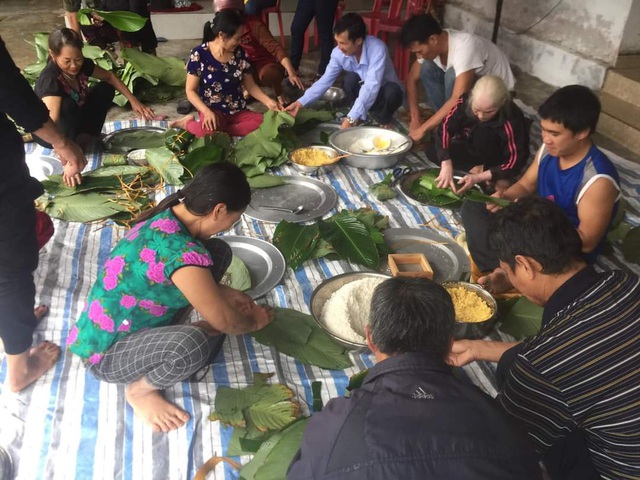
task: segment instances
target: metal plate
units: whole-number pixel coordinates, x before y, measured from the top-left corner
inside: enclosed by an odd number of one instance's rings
[[[30,175],[40,181],[46,180],[49,175],[56,174],[63,174],[63,167],[59,159],[52,156],[40,155],[26,155],[26,162]]]
[[[434,272],[434,281],[438,282],[467,280],[471,271],[470,261],[464,249],[452,239],[436,230],[430,229],[393,228],[384,230],[385,241],[393,253],[423,253],[431,265]],[[387,273],[388,267],[382,273]]]
[[[286,262],[281,252],[272,244],[260,239],[250,237],[229,235],[218,237],[231,247],[233,254],[240,258],[244,262],[248,269],[251,277],[252,289],[246,292],[253,300],[262,297],[278,285],[284,276],[286,268]]]
[[[1,447],[0,448],[0,480],[9,480],[13,479],[13,467],[12,460],[7,450]]]
[[[102,139],[102,143],[105,151],[113,153],[126,153],[130,150],[138,149],[143,147],[133,146],[125,151],[115,151],[111,152],[111,145],[114,139],[121,135],[132,132],[137,131],[144,131],[162,133],[166,132],[166,128],[157,127],[153,126],[141,126],[137,127],[133,127],[117,130],[108,134]]]
[[[283,176],[282,179],[286,181],[285,185],[270,188],[258,189],[253,189],[251,202],[244,214],[251,218],[271,223],[277,223],[283,220],[294,223],[306,222],[323,216],[335,207],[338,197],[333,187],[314,178],[299,176]],[[263,208],[259,207],[265,205],[294,209],[301,204],[305,208],[299,213],[295,214]]]
[[[462,202],[458,202],[450,205],[443,206],[425,201],[416,197],[411,190],[411,184],[416,180],[429,171],[438,170],[439,169],[431,169],[426,169],[410,172],[401,178],[398,185],[400,190],[405,197],[422,205],[433,206],[440,208],[451,209],[455,209],[459,208]],[[456,170],[455,169],[453,178],[457,180],[461,179],[461,178],[468,173]],[[483,191],[478,185],[474,185],[474,188],[481,192]]]

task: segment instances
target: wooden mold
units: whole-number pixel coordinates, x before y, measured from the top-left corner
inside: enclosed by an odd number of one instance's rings
[[[388,254],[388,263],[392,276],[417,277],[422,277],[432,279],[434,274],[430,264],[424,254],[418,253],[409,253],[405,254]]]

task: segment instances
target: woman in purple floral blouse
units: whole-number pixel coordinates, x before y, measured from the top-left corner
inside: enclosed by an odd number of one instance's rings
[[[243,19],[241,14],[234,10],[224,10],[217,13],[211,22],[205,24],[202,44],[192,50],[187,66],[186,97],[199,112],[199,122],[191,114],[171,124],[172,127],[179,127],[187,130],[199,137],[214,131],[222,131],[234,136],[244,136],[258,128],[262,122],[262,114],[248,110],[242,91],[243,86],[251,96],[273,110],[281,110],[281,105],[264,93],[256,83],[251,74],[251,66],[243,49],[239,44],[243,33]]]
[[[232,163],[222,162],[204,168],[180,191],[169,196],[156,207],[140,216],[135,225],[115,246],[93,285],[79,319],[69,333],[67,341],[72,352],[82,358],[88,371],[102,381],[126,385],[126,398],[136,414],[157,431],[164,432],[178,428],[188,422],[189,414],[165,399],[161,391],[190,377],[201,368],[209,364],[221,347],[224,340],[222,333],[241,334],[261,329],[269,323],[273,315],[271,310],[257,305],[245,294],[218,283],[231,261],[231,249],[224,241],[210,237],[231,227],[238,219],[250,201],[250,189],[243,172]],[[179,311],[190,306],[198,311],[205,320],[188,326],[175,324]]]

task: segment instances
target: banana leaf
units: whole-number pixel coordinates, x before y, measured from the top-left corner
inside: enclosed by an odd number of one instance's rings
[[[164,146],[177,155],[182,155],[187,152],[191,143],[195,140],[195,135],[185,130],[179,129],[169,129],[164,134]]]
[[[351,367],[352,363],[345,349],[330,338],[318,325],[312,316],[291,309],[275,308],[275,316],[273,321],[263,329],[251,334],[254,339],[263,345],[272,346],[279,352],[290,356],[307,365],[314,365],[325,369],[340,370]]]
[[[349,378],[349,382],[346,388],[347,392],[350,393],[354,390],[361,387],[365,380],[369,372],[369,368],[362,371],[353,375]]]
[[[441,207],[456,208],[463,204],[461,199],[452,198],[452,196],[435,193],[422,185],[420,179],[418,179],[411,182],[410,189],[413,195],[420,201],[434,206]]]
[[[324,404],[322,398],[322,382],[318,381],[314,381],[311,385],[313,401],[313,413],[316,413],[322,411]]]
[[[622,250],[624,257],[627,261],[636,263],[640,263],[640,227],[634,227],[628,232],[624,238],[622,245]]]
[[[122,154],[106,154],[103,159],[102,165],[106,166],[125,165],[128,164],[126,155]]]
[[[83,177],[114,177],[128,175],[146,175],[151,171],[147,166],[128,165],[116,165],[114,166],[106,166],[98,168],[83,174]]]
[[[49,202],[45,210],[46,213],[52,217],[71,222],[90,222],[104,219],[120,212],[127,211],[127,205],[115,202],[115,197],[93,192],[89,192],[81,195],[75,195],[64,197],[57,197]]]
[[[227,447],[226,456],[237,456],[253,454],[257,452],[262,444],[276,432],[272,431],[262,432],[254,428],[242,428],[234,427],[232,434]]]
[[[79,23],[82,25],[91,25],[91,13],[95,12],[97,14],[116,29],[125,32],[136,32],[143,28],[148,19],[132,12],[126,11],[103,11],[84,8],[77,11]]]
[[[297,421],[285,429],[281,432],[274,435],[263,443],[250,462],[241,469],[240,474],[240,478],[246,480],[284,480],[286,477],[286,472],[290,463],[301,445],[308,418],[304,418]]]
[[[280,176],[265,174],[252,177],[247,179],[251,188],[269,188],[283,185],[288,183]]]
[[[520,298],[503,300],[498,301],[498,308],[502,322],[500,326],[501,331],[512,336],[517,340],[521,340],[528,336],[534,335],[539,331],[541,324],[543,308],[533,303],[524,297],[518,297]]]
[[[231,262],[221,281],[221,283],[239,291],[243,291],[250,290],[252,286],[250,272],[242,260],[237,256],[233,254]]]
[[[497,205],[501,207],[505,207],[513,203],[509,200],[495,197],[485,194],[474,189],[471,189],[464,193],[464,199],[467,200],[483,203],[492,203]]]
[[[164,145],[165,139],[163,132],[152,131],[141,129],[136,129],[132,130],[124,130],[116,132],[105,143],[105,150],[110,153],[127,153],[132,150],[137,149],[148,149],[160,147]]]
[[[260,431],[275,430],[282,429],[296,420],[299,412],[299,405],[291,400],[294,392],[285,385],[277,384],[273,385],[266,383],[266,378],[270,378],[271,374],[254,374],[254,384],[241,390],[220,385],[216,393],[215,406],[209,417],[212,422],[218,420],[227,425],[244,428],[248,423]]]
[[[181,178],[185,174],[184,168],[174,153],[162,146],[161,148],[146,149],[146,157],[150,165],[157,171],[167,184],[172,185],[179,186],[183,185]]]
[[[348,260],[375,270],[379,264],[379,256],[376,244],[369,233],[365,225],[361,222],[350,212],[343,211],[334,216],[328,221],[319,221],[318,224],[319,231],[322,238],[329,242],[341,257]]]
[[[123,48],[121,52],[121,57],[125,60],[132,64],[136,71],[154,78],[167,85],[173,86],[184,87],[186,82],[186,72],[184,63],[180,59],[173,57],[159,57],[142,52],[135,48]]]
[[[187,171],[181,180],[186,181],[194,176],[202,167],[223,161],[223,150],[221,147],[214,145],[206,145],[191,151],[189,151],[181,161],[182,164]]]
[[[309,225],[303,225],[287,222],[283,220],[278,225],[274,233],[273,244],[282,252],[288,266],[295,270],[303,263],[311,257],[313,253],[320,236],[317,224]]]
[[[371,185],[369,189],[374,196],[380,201],[383,201],[395,198],[397,194],[391,186],[391,182],[393,181],[393,173],[389,173],[384,177],[382,181]]]

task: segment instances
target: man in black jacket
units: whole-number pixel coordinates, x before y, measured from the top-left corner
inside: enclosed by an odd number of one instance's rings
[[[353,391],[349,398],[337,398],[330,401],[322,412],[314,414],[309,421],[301,447],[289,468],[287,478],[291,480],[312,479],[368,480],[385,479],[527,480],[541,478],[537,460],[525,436],[512,427],[507,417],[501,413],[491,399],[475,387],[458,381],[444,361],[450,347],[455,314],[451,298],[443,287],[427,279],[408,279],[398,277],[386,281],[377,287],[374,293],[367,335],[369,347],[376,357],[377,364],[369,372],[362,387]]]
[[[35,288],[32,275],[38,263],[38,251],[34,199],[44,192],[42,185],[30,176],[26,164],[22,139],[10,117],[19,125],[53,145],[64,166],[63,178],[66,184],[72,186],[81,183],[81,172],[87,162],[79,146],[63,136],[49,116],[48,110],[35,94],[12,60],[0,37],[0,143],[2,150],[0,157],[0,332],[7,358],[6,384],[11,391],[19,391],[35,381],[54,365],[59,355],[59,347],[47,341],[31,349],[33,333],[40,318],[47,311],[43,307],[34,311]]]

